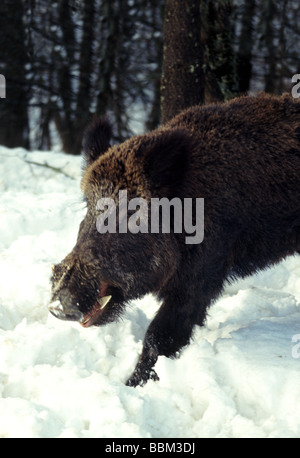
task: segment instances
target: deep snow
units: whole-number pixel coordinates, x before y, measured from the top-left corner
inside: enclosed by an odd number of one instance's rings
[[[0,146],[0,234],[0,437],[138,437],[161,438],[214,437],[300,437],[300,344],[300,257],[290,257],[279,265],[260,274],[227,286],[223,295],[212,308],[205,328],[197,328],[192,342],[175,361],[161,356],[155,366],[161,380],[136,389],[124,386],[124,382],[133,369],[142,345],[144,333],[158,305],[152,295],[132,304],[121,321],[101,328],[84,329],[79,324],[59,321],[48,313],[50,265],[63,259],[75,243],[79,223],[85,213],[80,193],[81,158],[50,152],[29,153],[20,148],[11,150]]]

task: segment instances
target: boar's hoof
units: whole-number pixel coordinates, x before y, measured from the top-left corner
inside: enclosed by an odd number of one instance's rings
[[[159,378],[156,372],[152,369],[149,370],[147,369],[143,371],[142,370],[141,368],[136,368],[136,369],[126,383],[127,386],[135,387],[138,386],[144,386],[147,382],[150,379],[154,381],[158,381],[160,379]]]

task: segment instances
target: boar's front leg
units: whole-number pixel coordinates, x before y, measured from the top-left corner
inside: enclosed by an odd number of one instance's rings
[[[144,341],[142,353],[133,373],[127,382],[128,386],[144,385],[150,379],[157,380],[159,379],[153,368],[160,354],[169,357],[175,357],[180,350],[189,343],[192,333],[194,325],[203,325],[206,317],[207,307],[218,297],[222,290],[226,271],[221,260],[213,260],[211,267],[210,269],[207,264],[196,279],[190,276],[189,291],[185,288],[179,289],[175,287],[169,289],[161,306],[156,316],[148,328]],[[187,277],[181,281],[182,286],[188,284]]]
[[[153,368],[158,358],[159,354],[158,348],[156,344],[151,345],[150,342],[152,339],[148,331],[144,341],[142,353],[140,356],[137,364],[134,371],[126,383],[127,386],[137,387],[138,385],[143,386],[150,379],[156,381],[160,379],[157,374]]]
[[[198,321],[193,310],[187,310],[187,307],[182,307],[182,304],[178,304],[178,297],[176,302],[164,302],[147,330],[143,345],[143,349],[135,369],[133,373],[126,383],[129,386],[144,385],[149,379],[156,380],[160,380],[153,368],[160,354],[169,357],[174,357],[178,351],[188,344],[191,336],[194,324]]]

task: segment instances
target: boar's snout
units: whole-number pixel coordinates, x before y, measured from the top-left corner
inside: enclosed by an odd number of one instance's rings
[[[52,298],[51,303],[48,308],[51,313],[57,318],[62,320],[73,321],[80,321],[83,317],[82,313],[74,302],[74,298],[72,296],[68,287],[68,283],[73,269],[69,265],[65,265],[61,264],[56,266],[52,265],[52,270],[53,274],[52,279]]]
[[[56,295],[57,299],[49,305],[49,312],[57,318],[68,321],[80,321],[83,319],[83,315],[76,306],[74,306],[71,296],[67,288],[60,290],[58,294]]]
[[[72,251],[60,264],[52,266],[52,295],[51,302],[48,308],[52,315],[61,320],[78,322],[84,327],[104,324],[117,318],[124,302],[124,296],[121,290],[114,285],[109,284],[105,281],[101,279],[101,274],[99,270],[90,264],[85,267],[82,261]],[[108,302],[113,306],[107,307]]]

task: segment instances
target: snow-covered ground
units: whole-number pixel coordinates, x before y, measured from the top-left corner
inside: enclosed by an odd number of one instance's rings
[[[300,289],[300,257],[289,258],[281,264],[258,275],[228,286],[223,295],[211,309],[206,328],[196,329],[193,340],[176,361],[160,357],[156,366],[160,382],[151,381],[143,388],[125,387],[124,382],[133,369],[142,345],[144,333],[158,305],[151,295],[131,305],[122,321],[99,328],[85,329],[75,323],[59,321],[48,313],[50,265],[63,259],[75,243],[79,223],[85,212],[80,193],[81,159],[57,153],[27,152],[20,148],[11,150],[0,147],[0,426],[0,437],[137,437],[160,438],[231,437],[300,437],[300,315],[299,311]]]

